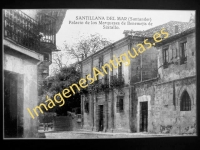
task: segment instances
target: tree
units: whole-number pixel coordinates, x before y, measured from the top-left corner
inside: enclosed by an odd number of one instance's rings
[[[106,39],[102,37],[100,34],[96,33],[95,34],[91,34],[88,36],[87,37],[83,36],[78,41],[77,43],[70,47],[67,43],[64,43],[64,46],[68,54],[73,58],[77,59],[78,63],[80,60],[80,58],[85,58],[90,55],[93,54],[102,49],[112,43]]]
[[[43,95],[40,103],[44,102],[46,101],[46,97],[47,95],[53,100],[54,95],[60,92],[64,89],[67,88],[74,83],[78,83],[78,82],[80,78],[80,72],[77,70],[76,70],[75,66],[65,66],[60,68],[59,72],[58,72],[53,76],[46,79],[45,80],[43,83]],[[80,107],[80,95],[81,94],[77,93],[76,94],[70,97],[65,99],[65,103],[62,107],[56,106],[52,109],[49,110],[52,111],[57,112],[57,114],[67,114],[67,111],[72,111],[72,108],[76,107]]]
[[[61,50],[62,51],[53,52],[52,55],[52,63],[50,67],[51,71],[51,73],[55,74],[61,70],[63,68],[61,67],[67,66],[69,59],[70,61],[70,56],[68,55],[66,50],[63,48],[61,47],[57,48]]]

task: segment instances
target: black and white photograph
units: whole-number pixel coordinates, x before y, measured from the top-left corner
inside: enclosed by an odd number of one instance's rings
[[[2,25],[3,73],[3,139],[10,139],[113,139],[171,137],[197,136],[197,95],[196,31],[196,10],[120,9],[84,9],[60,8],[58,9],[3,9]]]

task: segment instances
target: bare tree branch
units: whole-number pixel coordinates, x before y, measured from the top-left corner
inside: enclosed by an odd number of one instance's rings
[[[85,57],[85,58],[90,55],[93,54],[102,49],[110,44],[111,44],[111,42],[104,38],[102,38],[100,34],[96,33],[97,34],[91,34],[90,36],[86,37],[81,37],[81,38],[76,44],[71,47],[66,43],[64,43],[66,52],[73,58],[77,59],[78,63],[81,57]]]

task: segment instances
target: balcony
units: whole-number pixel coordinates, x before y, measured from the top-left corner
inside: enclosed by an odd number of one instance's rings
[[[25,47],[31,50],[39,52],[42,50],[55,50],[56,48],[56,40],[55,23],[55,19],[52,17],[42,14],[38,15],[38,21],[35,20],[30,17],[21,11],[19,10],[4,10],[4,37],[9,39],[15,42],[20,45]]]
[[[104,91],[110,90],[109,89],[109,76],[105,76],[103,79],[103,82],[102,87]]]
[[[40,43],[41,49],[46,50],[44,49],[49,50],[51,50],[52,51],[56,49],[56,22],[55,18],[52,17],[44,14],[40,14],[38,15],[39,21],[39,29]]]
[[[39,51],[39,43],[40,45],[39,38],[39,29],[38,22],[37,22],[22,12],[18,10],[5,10],[4,13],[4,34],[5,38],[8,38],[23,46],[32,50]]]
[[[110,76],[110,87],[113,88],[120,88],[124,86],[124,79],[122,75],[121,76],[113,75],[114,76]]]

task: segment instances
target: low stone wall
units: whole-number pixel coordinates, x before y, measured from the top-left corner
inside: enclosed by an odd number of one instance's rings
[[[55,117],[54,117],[53,121],[54,131],[72,131],[73,129],[72,121],[71,117],[67,116],[57,116]]]
[[[53,123],[54,129],[54,131],[71,131],[81,129],[81,122],[77,122],[78,118],[78,116],[76,115],[72,115],[74,116],[58,116],[54,117]]]

